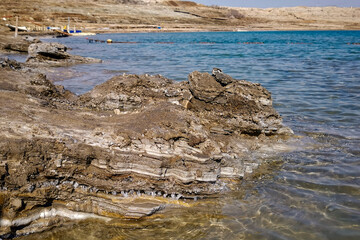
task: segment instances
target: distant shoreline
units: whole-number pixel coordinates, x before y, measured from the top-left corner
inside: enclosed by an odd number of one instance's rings
[[[204,32],[202,33],[218,32],[220,33],[225,32],[232,33],[239,32],[237,33],[256,32],[310,32],[344,32],[349,31],[360,32],[360,29],[353,29],[355,30],[349,29],[337,29],[339,30],[333,29],[324,29],[316,30],[312,29],[308,30],[304,29],[296,29],[292,30],[254,30],[234,31],[213,31],[209,30],[189,31],[139,31],[135,32],[131,31],[125,32],[97,32],[94,36],[98,35],[111,34],[127,34],[132,33],[136,34],[153,33],[199,33]],[[87,37],[85,36],[70,36],[73,37]],[[40,38],[44,38],[46,37],[42,37]]]
[[[0,3],[0,13],[2,17],[0,24],[0,34],[9,34],[9,30],[4,24],[15,24],[15,16],[19,15],[19,26],[24,26],[35,31],[41,31],[46,34],[48,27],[55,27],[61,29],[68,25],[70,29],[82,30],[83,32],[100,33],[160,32],[200,32],[264,31],[321,31],[360,30],[360,8],[320,7],[255,8],[228,7],[218,6],[207,6],[186,1],[146,1],[150,4],[141,4],[140,0],[135,4],[118,4],[110,3],[102,4],[94,0],[89,0],[85,2],[75,2],[59,10],[57,1],[49,0],[42,6],[47,9],[46,15],[31,1],[11,7],[5,3]],[[26,9],[34,9],[31,13]],[[33,35],[37,33],[27,33]]]

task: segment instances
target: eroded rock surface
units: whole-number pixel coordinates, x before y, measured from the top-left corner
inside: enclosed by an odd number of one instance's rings
[[[34,65],[41,65],[64,66],[85,63],[98,63],[103,62],[99,59],[85,57],[74,55],[68,54],[66,46],[58,43],[32,43],[28,48],[28,54],[27,64]]]
[[[77,96],[48,81],[45,75],[22,71],[8,66],[15,63],[2,62],[0,84],[0,129],[1,133],[0,150],[0,236],[7,237],[42,230],[59,223],[60,219],[96,217],[106,220],[120,216],[135,217],[150,215],[172,204],[190,206],[192,200],[228,191],[228,179],[240,179],[250,174],[262,163],[264,155],[285,150],[286,136],[291,135],[291,130],[283,126],[280,115],[273,109],[270,93],[258,84],[233,79],[227,84],[220,84],[215,77],[207,73],[192,72],[187,82],[175,82],[162,76],[136,75],[117,76],[81,96]],[[54,223],[43,219],[57,219]]]
[[[28,36],[15,38],[12,36],[0,36],[0,51],[18,52],[22,53],[26,53],[28,52],[28,48],[31,44],[36,43],[40,43],[41,41],[35,38]]]

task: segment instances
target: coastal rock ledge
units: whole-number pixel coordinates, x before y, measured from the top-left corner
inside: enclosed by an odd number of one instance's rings
[[[77,96],[61,87],[53,84],[44,75],[32,72],[18,63],[0,59],[0,127],[1,131],[0,152],[0,238],[7,238],[44,230],[63,223],[69,219],[99,218],[107,221],[119,217],[143,217],[173,206],[190,207],[194,200],[228,191],[232,180],[250,176],[269,154],[275,154],[286,149],[288,136],[292,134],[291,130],[282,125],[282,119],[272,106],[271,94],[258,84],[233,79],[226,74],[190,73],[188,81],[176,82],[159,75],[126,75],[114,77],[85,94]]]
[[[88,57],[84,57],[76,55],[69,54],[65,45],[57,43],[45,43],[40,42],[36,43],[29,44],[28,51],[28,57],[26,61],[27,65],[31,67],[48,66],[68,66],[78,64],[101,63],[103,60]]]

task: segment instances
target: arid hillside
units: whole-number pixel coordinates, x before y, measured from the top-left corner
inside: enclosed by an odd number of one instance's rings
[[[328,7],[294,7],[290,8],[270,8],[266,9],[248,8],[236,8],[240,13],[250,18],[254,18],[258,17],[261,21],[257,23],[253,22],[251,26],[255,28],[294,29],[337,29],[341,30],[350,29],[360,29],[360,8],[350,8]]]
[[[331,29],[360,29],[360,8],[339,8],[335,7],[315,8],[304,7],[269,9],[243,8],[234,8],[214,6],[205,6],[189,1],[143,0],[80,0],[76,1],[64,0],[25,0],[21,1],[3,0],[0,4],[1,28],[4,32],[9,31],[4,27],[6,23],[15,24],[15,16],[19,16],[19,25],[38,30],[46,26],[62,27],[67,24],[69,18],[71,27],[76,26],[77,29],[82,29],[87,31],[102,32],[147,31],[158,31],[160,26],[162,31],[201,31],[205,30],[214,31],[261,30]]]

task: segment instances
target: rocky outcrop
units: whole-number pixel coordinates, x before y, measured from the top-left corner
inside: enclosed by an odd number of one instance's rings
[[[281,118],[272,106],[271,94],[264,88],[260,84],[256,84],[245,81],[236,81],[227,75],[227,84],[221,84],[218,77],[205,73],[194,72],[189,75],[189,89],[192,95],[190,101],[192,109],[200,111],[206,110],[207,117],[211,119],[215,123],[231,132],[237,132],[256,136],[262,133],[269,135],[283,131],[282,122]]]
[[[4,69],[21,70],[23,69],[23,64],[20,63],[14,60],[12,60],[8,58],[0,58],[0,68]]]
[[[0,50],[14,52],[26,53],[28,52],[28,48],[31,44],[36,43],[40,43],[41,41],[35,38],[31,37],[28,36],[15,38],[11,36],[0,36]]]
[[[273,109],[270,93],[258,84],[233,79],[226,85],[222,85],[209,73],[192,72],[187,82],[175,82],[162,76],[136,75],[117,76],[81,96],[77,96],[48,81],[44,75],[15,70],[5,65],[0,69],[2,77],[0,81],[0,129],[1,133],[0,150],[0,233],[3,238],[46,229],[70,218],[77,219],[96,217],[105,221],[118,217],[139,217],[153,214],[162,209],[173,205],[189,207],[193,200],[228,191],[231,182],[226,179],[241,179],[253,173],[267,155],[287,150],[286,137],[291,135],[291,130],[283,126],[279,114]]]
[[[91,58],[74,55],[68,54],[66,46],[58,43],[34,43],[29,46],[28,51],[28,58],[26,62],[28,65],[32,65],[61,66],[66,66],[75,64],[92,63],[98,63],[103,62],[99,59]]]

